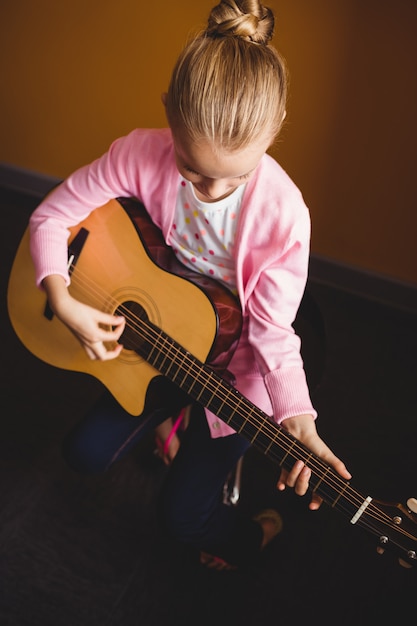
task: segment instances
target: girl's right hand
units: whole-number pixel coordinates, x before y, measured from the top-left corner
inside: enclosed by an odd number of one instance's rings
[[[89,358],[93,360],[109,360],[118,357],[123,348],[122,344],[117,343],[125,328],[125,318],[105,313],[81,302],[71,296],[62,277],[54,275],[44,278],[43,285],[48,297],[49,305],[54,313],[69,329],[79,341],[85,350]],[[108,347],[114,343],[118,344],[114,347]]]

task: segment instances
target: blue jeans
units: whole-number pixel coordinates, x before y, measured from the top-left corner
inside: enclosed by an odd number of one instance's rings
[[[160,495],[158,509],[163,526],[169,535],[176,540],[220,557],[233,564],[238,565],[249,561],[258,553],[262,539],[262,531],[259,524],[241,515],[239,508],[224,504],[222,500],[223,486],[230,472],[248,448],[250,444],[238,434],[216,439],[211,438],[203,409],[195,405],[189,425],[184,434],[179,451],[167,473]],[[132,416],[124,411],[113,398],[106,393],[99,402],[68,436],[64,443],[64,456],[71,467],[77,471],[88,473],[104,471],[133,448],[138,441],[169,415],[163,412],[155,412],[145,419]]]

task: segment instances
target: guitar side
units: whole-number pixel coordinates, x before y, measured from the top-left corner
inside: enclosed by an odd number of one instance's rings
[[[71,230],[70,243],[83,227],[89,232],[71,276],[70,293],[80,301],[112,314],[126,301],[135,302],[143,308],[150,320],[204,362],[213,353],[219,326],[218,313],[214,304],[205,291],[190,281],[162,268],[151,259],[131,218],[118,201],[113,200],[92,212],[86,220]],[[29,249],[29,232],[27,228],[18,248],[10,275],[7,295],[9,316],[13,327],[21,342],[37,357],[55,367],[89,374],[101,381],[128,412],[135,416],[142,413],[149,384],[159,373],[133,350],[124,349],[118,359],[103,362],[90,360],[74,335],[54,316],[50,319],[45,313],[46,295],[36,287],[34,271]],[[129,206],[131,214],[135,207],[134,203]]]

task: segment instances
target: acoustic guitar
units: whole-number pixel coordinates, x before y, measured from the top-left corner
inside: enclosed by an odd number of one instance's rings
[[[71,230],[68,252],[68,265],[71,277],[70,293],[76,298],[96,308],[125,316],[126,328],[121,339],[124,349],[117,359],[103,362],[90,360],[74,336],[51,312],[43,292],[35,286],[34,272],[29,250],[29,234],[26,230],[15,257],[8,285],[8,311],[14,330],[22,342],[35,356],[56,367],[82,372],[96,377],[130,414],[140,416],[148,407],[148,403],[171,402],[185,405],[195,400],[232,427],[275,464],[289,470],[298,458],[311,469],[310,487],[331,507],[344,515],[352,525],[359,526],[376,538],[379,550],[391,549],[406,566],[414,566],[417,562],[417,500],[412,498],[405,504],[384,503],[361,493],[282,427],[272,422],[267,415],[234,388],[227,378],[227,366],[239,338],[241,327],[240,305],[228,290],[215,281],[185,268],[165,244],[159,229],[154,226],[143,207],[132,199],[118,199],[98,208],[83,222]]]

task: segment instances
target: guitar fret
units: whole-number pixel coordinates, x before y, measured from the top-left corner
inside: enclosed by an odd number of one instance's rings
[[[175,361],[173,357],[165,371],[165,375],[169,376],[175,383],[176,377],[179,372],[185,371],[184,360],[185,362],[185,354],[178,353],[181,358],[180,362]],[[169,355],[169,351],[167,351],[167,356]],[[173,368],[173,373],[170,372]],[[171,341],[172,346],[170,347],[174,347]],[[175,365],[177,369],[174,368]]]
[[[255,443],[256,439],[256,445],[259,450],[263,452],[263,454],[267,456],[270,449],[274,442],[270,434],[264,432],[264,431],[261,425],[257,430],[256,436],[253,438],[252,443]]]
[[[165,364],[167,361],[169,353],[169,340],[168,340],[164,338],[163,343],[163,348],[165,349],[160,348],[160,356],[162,357],[162,361],[159,362],[159,370],[165,374],[167,374],[169,371],[170,364],[168,365],[168,369],[165,368]]]
[[[258,444],[258,448],[259,446],[260,448],[263,441],[263,437],[264,433],[262,431],[262,427],[257,425],[255,428],[255,433],[250,439],[251,444],[254,444],[256,440]]]
[[[192,377],[191,384],[188,385],[187,390],[190,395],[192,394],[194,388],[197,384],[197,381],[195,377]]]
[[[342,488],[342,490],[340,490],[338,495],[335,500],[331,503],[332,508],[336,507],[337,504],[339,500],[344,494],[345,491],[349,485],[347,484],[349,483],[345,483]]]
[[[227,405],[225,407],[226,396],[222,393],[222,397],[218,397],[218,391],[221,386],[221,382],[216,380],[216,387],[211,390],[209,395],[207,399],[207,405],[210,410],[216,415],[222,414],[222,419],[228,423],[228,419],[226,416],[226,412],[227,408],[231,408]]]
[[[153,355],[153,351],[156,349],[156,345],[151,345],[151,351],[147,354],[145,356],[147,361],[151,363],[151,365],[155,366],[154,360],[157,356],[157,354],[155,358]],[[141,352],[143,352],[142,350]]]
[[[239,434],[243,434],[245,438],[249,440],[252,444],[256,444],[258,448],[262,449],[262,445],[260,439],[258,442],[259,436],[261,433],[260,427],[256,419],[249,412],[245,417],[246,410],[242,410],[241,407],[237,413],[240,423],[241,421],[240,427],[238,423],[235,426],[235,428]],[[239,420],[235,420],[236,422]]]
[[[185,382],[188,374],[185,370],[179,369],[178,368],[177,372],[172,375],[172,379],[180,388],[184,388],[186,386]],[[178,378],[179,374],[184,374],[182,379],[180,381]]]
[[[286,453],[282,458],[280,464],[280,465],[284,465],[286,461],[294,446],[294,443],[296,442],[292,442],[290,447]]]
[[[265,449],[264,453],[267,455],[270,450],[271,447],[274,446],[279,446],[278,442],[277,440],[280,434],[280,431],[277,431],[272,438],[269,439],[267,447]]]
[[[326,467],[325,471],[321,476],[317,483],[315,485],[313,489],[313,492],[316,492],[326,476],[330,469],[329,467]]]

